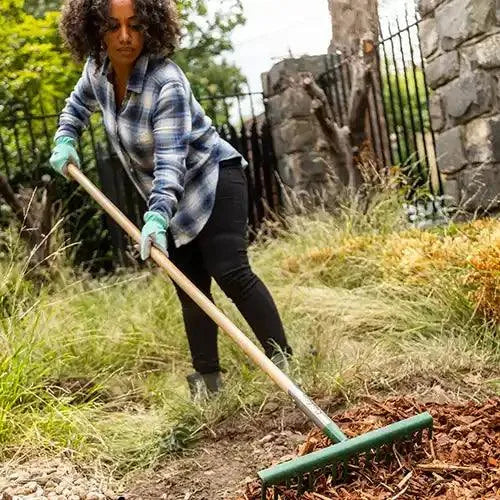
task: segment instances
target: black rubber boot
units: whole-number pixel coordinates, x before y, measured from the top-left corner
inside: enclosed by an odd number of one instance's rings
[[[200,401],[206,399],[220,391],[222,387],[222,380],[221,373],[219,371],[206,374],[201,374],[198,372],[194,372],[186,377],[190,391],[191,397],[194,401]]]

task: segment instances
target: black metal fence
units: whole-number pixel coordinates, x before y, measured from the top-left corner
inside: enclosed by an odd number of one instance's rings
[[[25,97],[12,107],[8,117],[0,117],[0,173],[5,175],[16,191],[22,186],[32,188],[43,185],[47,175],[53,178],[60,207],[67,216],[64,230],[70,242],[82,242],[73,249],[73,262],[89,264],[92,270],[102,269],[109,270],[118,265],[126,265],[130,260],[128,239],[114,222],[98,208],[82,189],[54,174],[48,162],[51,153],[53,136],[57,127],[58,116],[65,103],[53,99],[47,110],[47,100],[38,95],[33,98]],[[249,234],[251,240],[256,234],[269,211],[278,211],[281,201],[279,183],[270,128],[265,112],[257,116],[255,109],[259,106],[265,110],[264,94],[248,92],[231,95],[215,95],[198,97],[199,101],[211,112],[214,125],[222,137],[234,146],[249,163],[246,173],[248,181],[249,207]],[[119,160],[109,144],[102,122],[100,114],[94,114],[80,139],[79,148],[82,169],[123,212],[137,225],[141,226],[145,205],[121,167]],[[4,211],[0,213],[0,224],[9,222],[10,214]],[[243,108],[248,108],[246,118]]]
[[[81,188],[54,173],[48,162],[53,147],[52,140],[57,127],[59,113],[65,104],[61,100],[24,95],[18,98],[17,103],[11,103],[9,116],[3,116],[0,120],[0,171],[7,179],[16,192],[43,187],[49,178],[54,184],[54,190],[57,200],[54,207],[54,212],[66,214],[65,221],[62,227],[62,232],[56,239],[60,244],[71,243],[71,248],[67,250],[73,262],[88,265],[91,270],[111,270],[117,264],[123,264],[125,257],[117,250],[116,241],[112,241],[113,227],[102,212]],[[79,142],[79,154],[84,172],[94,182],[114,201],[113,190],[106,189],[100,181],[98,149],[104,150],[107,146],[105,133],[99,115],[93,115],[87,128]],[[12,216],[0,199],[0,205],[3,209],[0,213],[0,224],[8,224]],[[124,210],[130,217],[130,211]]]
[[[392,22],[380,24],[380,38],[377,44],[376,58],[377,64],[376,70],[371,73],[371,86],[366,121],[368,139],[374,152],[382,167],[399,166],[410,185],[409,196],[413,196],[419,188],[427,184],[431,194],[437,197],[442,196],[442,185],[435,153],[435,140],[429,113],[429,94],[420,47],[419,29],[420,19],[407,12],[403,19],[396,19]],[[342,125],[346,124],[349,101],[353,75],[350,60],[345,58],[340,54],[327,54],[325,58],[325,71],[317,80],[325,92],[335,119]]]

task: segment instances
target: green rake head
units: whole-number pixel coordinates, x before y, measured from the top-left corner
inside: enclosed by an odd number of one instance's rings
[[[346,476],[349,463],[358,464],[360,459],[364,457],[365,464],[373,459],[378,460],[384,455],[389,458],[392,448],[392,444],[403,442],[415,443],[421,441],[424,429],[428,430],[430,439],[432,436],[433,420],[430,413],[426,412],[344,441],[340,442],[329,447],[261,471],[258,474],[262,484],[262,499],[266,500],[267,488],[274,486],[283,485],[289,487],[296,487],[299,493],[313,488],[316,477],[326,473],[331,475],[336,479],[342,479]],[[276,489],[273,497],[277,498]]]

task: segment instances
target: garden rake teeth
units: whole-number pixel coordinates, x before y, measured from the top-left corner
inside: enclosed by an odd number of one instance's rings
[[[355,465],[359,465],[359,459],[364,458],[365,465],[372,460],[378,461],[382,454],[389,458],[392,450],[392,446],[398,443],[413,444],[422,440],[423,430],[428,429],[429,440],[432,436],[433,418],[427,411],[418,415],[394,423],[350,439],[344,435],[344,439],[337,439],[338,436],[330,436],[327,430],[322,430],[329,438],[338,442],[328,447],[260,471],[258,474],[262,485],[262,500],[266,499],[267,489],[273,486],[288,486],[295,484],[299,494],[314,487],[314,478],[322,474],[326,473],[332,476],[334,480],[345,479],[350,461],[354,460]],[[275,489],[275,498],[277,498],[277,493]]]
[[[348,461],[356,457],[372,453],[384,445],[391,445],[398,440],[410,438],[416,433],[426,428],[432,430],[432,418],[430,414],[424,413],[354,438],[348,439],[337,425],[282,371],[232,322],[168,259],[167,255],[157,248],[151,247],[151,257],[161,268],[165,270],[172,280],[189,295],[194,302],[224,331],[229,335],[232,339],[283,391],[287,393],[310,420],[335,444],[327,448],[259,472],[263,487],[263,499],[267,488],[297,478],[301,488],[313,487],[315,472],[326,467],[341,467],[345,477]],[[75,165],[70,163],[64,169],[64,173],[78,182],[90,195],[122,228],[135,242],[140,243],[141,232]]]

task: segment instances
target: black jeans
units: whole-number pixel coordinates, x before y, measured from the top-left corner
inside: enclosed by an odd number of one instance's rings
[[[168,249],[171,261],[213,302],[210,290],[213,277],[225,294],[233,301],[262,345],[267,356],[272,358],[276,345],[286,353],[291,354],[280,317],[272,297],[265,285],[253,272],[250,267],[247,254],[247,220],[248,204],[247,179],[239,161],[230,160],[221,163],[214,207],[209,220],[197,237],[186,245],[176,248],[168,231]],[[202,374],[220,371],[217,340],[218,327],[176,284],[177,291],[182,307],[185,328],[191,352],[194,369]]]

